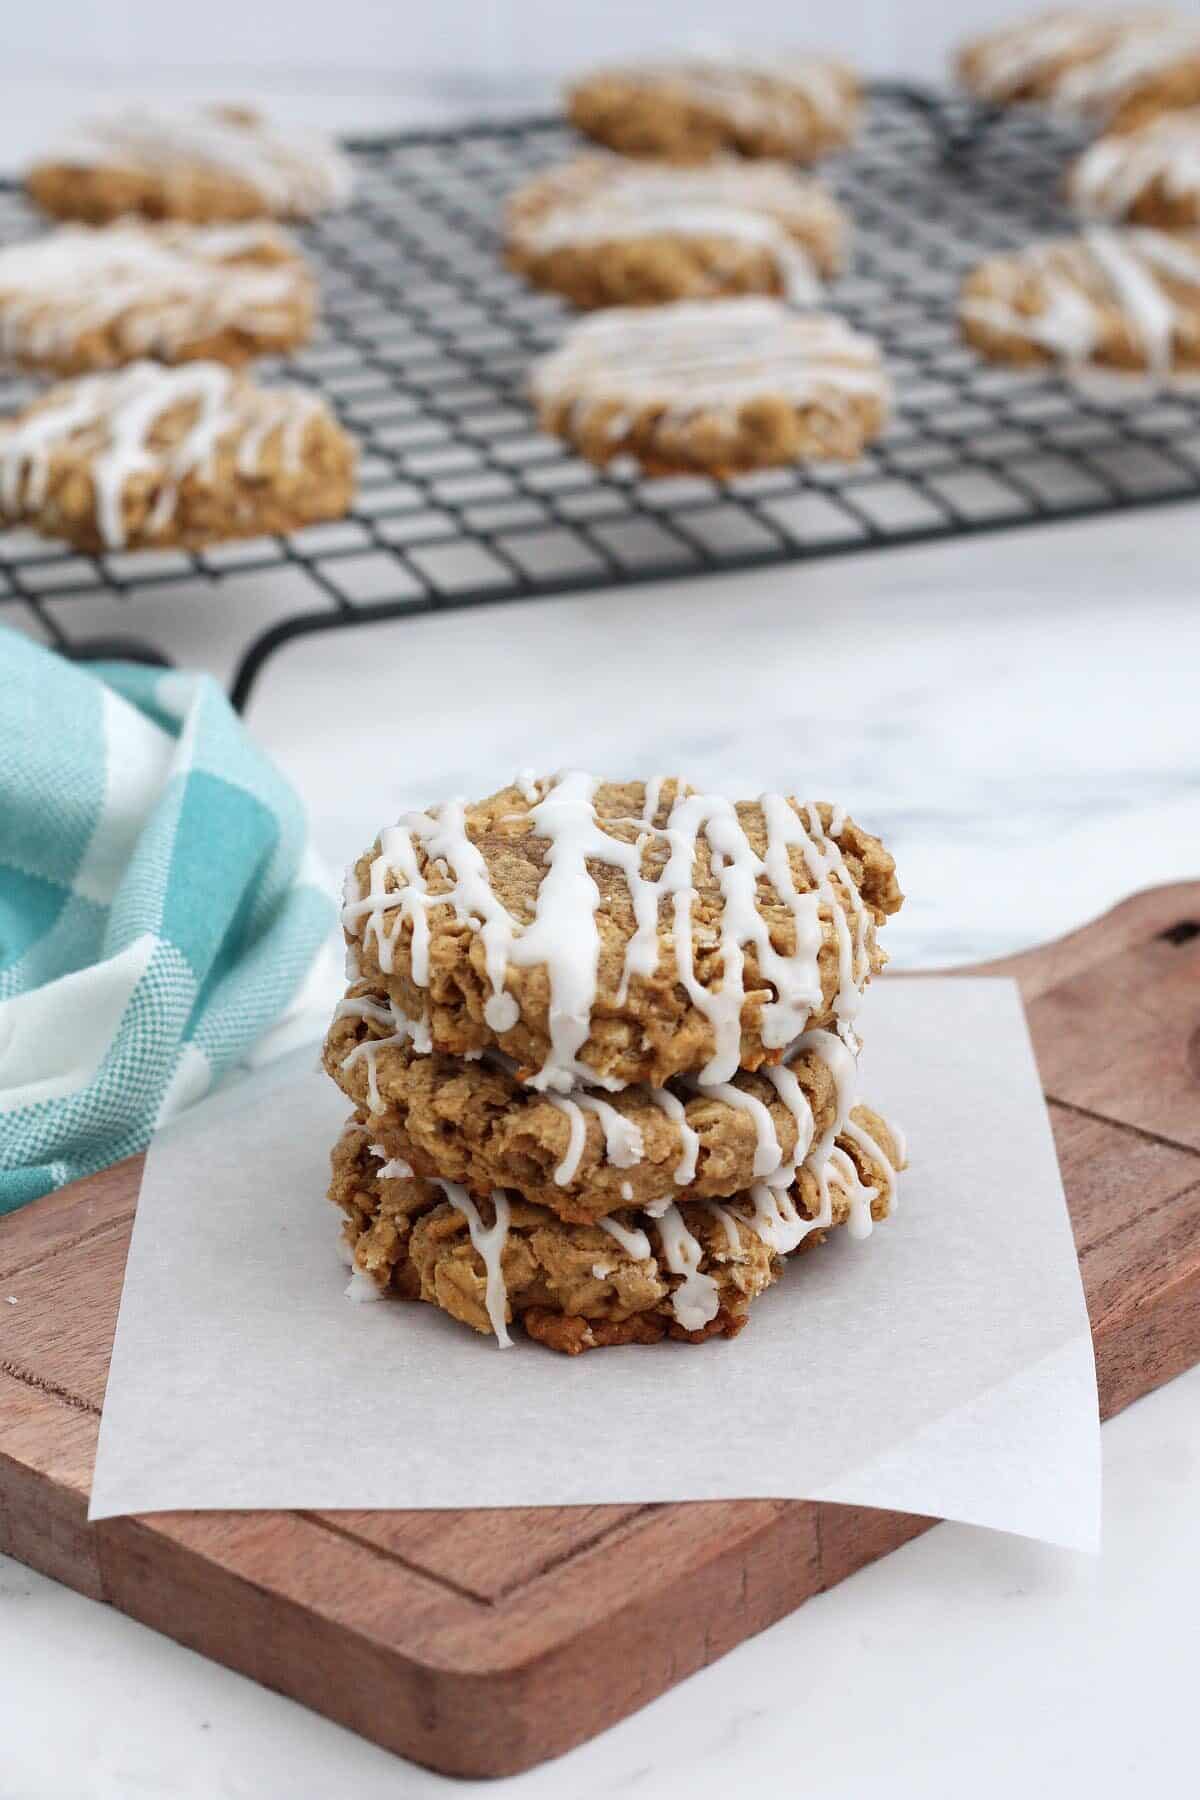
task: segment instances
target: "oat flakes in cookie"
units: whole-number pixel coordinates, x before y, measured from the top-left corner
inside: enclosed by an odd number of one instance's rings
[[[232,538],[286,532],[308,523],[341,517],[352,503],[356,455],[354,446],[322,401],[299,387],[258,387],[218,363],[196,362],[173,368],[140,361],[118,371],[87,375],[52,388],[17,417],[0,422],[0,519],[64,540],[85,551],[181,546],[194,548]]]
[[[349,161],[327,136],[317,131],[273,125],[251,110],[237,107],[163,108],[139,106],[81,123],[61,144],[53,146],[26,171],[26,186],[31,198],[45,211],[61,219],[103,224],[133,213],[152,218],[206,223],[266,217],[300,221],[347,203],[354,182]]]
[[[315,286],[306,264],[289,238],[267,221],[218,226],[150,224],[132,218],[103,228],[66,224],[40,237],[0,249],[0,354],[25,366],[72,374],[113,367],[147,357],[168,363],[210,359],[235,366],[257,355],[285,353],[307,340],[314,320]]]
[[[822,184],[778,162],[748,162],[724,156],[696,167],[649,163],[594,151],[536,177],[514,195],[508,206],[506,252],[509,265],[535,285],[558,292],[582,308],[643,304],[761,291],[808,303],[817,297],[820,279],[837,273],[844,255],[846,220]]]
[[[621,154],[683,162],[701,162],[726,150],[745,157],[772,157],[808,163],[848,143],[856,130],[860,100],[858,78],[843,64],[825,57],[786,52],[768,61],[702,59],[597,70],[578,80],[566,95],[569,120],[588,137]]]
[[[677,303],[651,308],[612,308],[572,324],[559,347],[533,365],[530,388],[542,429],[566,440],[588,460],[601,466],[619,455],[632,455],[649,474],[697,472],[720,476],[778,464],[821,459],[853,460],[885,429],[892,395],[877,345],[833,314],[792,312],[784,303],[764,296]]]

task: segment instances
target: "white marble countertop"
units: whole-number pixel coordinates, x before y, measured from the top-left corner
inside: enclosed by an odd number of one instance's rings
[[[895,848],[910,903],[887,932],[898,966],[934,966],[999,954],[1059,934],[1140,886],[1200,873],[1199,510],[1190,507],[715,580],[415,619],[296,643],[268,666],[249,720],[306,797],[321,850],[339,864],[405,803],[488,786],[520,765],[676,769],[742,792],[780,783],[843,801]],[[1200,1369],[1137,1405],[1105,1429],[1106,1548],[1098,1562],[946,1525],[818,1600],[567,1759],[488,1791],[520,1796],[794,1794],[860,1800],[1087,1792],[1097,1800],[1131,1791],[1184,1792],[1200,1567]],[[0,1800],[131,1800],[131,1796],[299,1800],[463,1792],[0,1557]],[[168,645],[178,660],[227,674],[250,606],[268,617],[280,598],[241,582],[171,616]],[[8,115],[3,153],[20,137]]]

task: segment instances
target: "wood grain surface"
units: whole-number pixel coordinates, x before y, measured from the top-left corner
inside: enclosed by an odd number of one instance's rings
[[[562,1752],[613,1723],[804,1602],[930,1526],[925,1518],[792,1500],[455,1512],[213,1513],[160,1515],[87,1524],[85,1507],[140,1168],[136,1159],[39,1201],[0,1223],[0,1549],[417,1761],[459,1775],[506,1775]],[[1096,1346],[1102,1410],[1106,1417],[1200,1359],[1200,882],[1149,891],[1060,942],[988,968],[1021,981],[1064,1176]]]

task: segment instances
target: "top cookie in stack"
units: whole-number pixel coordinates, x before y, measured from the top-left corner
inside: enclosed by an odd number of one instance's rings
[[[358,1270],[487,1330],[519,1311],[529,1332],[561,1349],[740,1330],[749,1300],[776,1276],[780,1257],[844,1218],[862,1232],[889,1208],[904,1147],[879,1116],[855,1105],[855,1017],[864,987],[883,961],[876,930],[902,904],[891,856],[839,810],[770,794],[746,804],[697,793],[673,779],[617,784],[573,774],[520,782],[474,805],[454,801],[389,828],[350,871],[345,912],[350,984],[326,1042],[326,1067],[357,1108],[335,1157],[334,1197],[347,1214]]]

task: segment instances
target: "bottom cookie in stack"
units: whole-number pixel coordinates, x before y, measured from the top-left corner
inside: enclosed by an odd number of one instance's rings
[[[405,1161],[388,1158],[365,1113],[352,1116],[333,1152],[330,1198],[346,1214],[343,1231],[354,1273],[350,1290],[363,1299],[390,1295],[426,1301],[503,1344],[510,1341],[507,1326],[518,1319],[529,1336],[565,1354],[626,1343],[653,1343],[667,1337],[693,1343],[741,1332],[752,1302],[779,1277],[787,1258],[822,1241],[829,1229],[845,1224],[852,1235],[864,1236],[894,1209],[897,1174],[906,1164],[902,1135],[869,1107],[855,1106],[833,1138],[817,1146],[786,1187],[757,1183],[727,1199],[686,1199],[686,1190],[643,1211],[622,1208],[590,1223],[571,1222],[507,1189],[496,1189],[490,1198],[472,1198],[459,1183],[416,1176]]]

